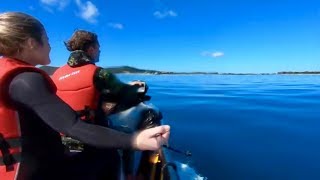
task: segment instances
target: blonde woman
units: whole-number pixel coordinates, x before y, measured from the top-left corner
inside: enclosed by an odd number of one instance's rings
[[[2,180],[24,179],[22,180],[35,179],[99,179],[100,174],[103,170],[99,169],[99,165],[94,165],[95,159],[90,162],[84,161],[80,154],[76,157],[68,157],[64,155],[64,150],[60,136],[60,132],[95,147],[109,149],[115,148],[145,150],[158,150],[169,138],[170,127],[166,125],[148,129],[132,135],[123,133],[100,126],[86,123],[78,119],[76,113],[55,94],[56,87],[49,77],[42,71],[34,66],[39,65],[46,65],[50,63],[49,53],[51,49],[48,40],[45,28],[37,19],[27,14],[16,12],[0,13],[0,90],[0,176]]]

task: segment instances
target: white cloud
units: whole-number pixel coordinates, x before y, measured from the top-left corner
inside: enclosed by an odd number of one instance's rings
[[[57,10],[62,10],[69,4],[70,0],[40,0],[40,2],[44,5],[48,7],[55,7],[59,9]]]
[[[113,27],[111,28],[122,30],[124,28],[123,24],[119,23],[109,23],[108,26]]]
[[[27,7],[30,9],[28,10],[32,10],[32,11],[36,9],[32,6]]]
[[[161,11],[156,11],[152,14],[157,18],[162,19],[168,17],[177,17],[178,15],[175,11],[171,10],[167,11],[159,12]]]
[[[177,13],[171,10],[169,11],[168,12],[169,17],[170,16],[175,17],[177,16]]]
[[[216,58],[224,56],[224,53],[220,51],[211,52],[205,51],[201,53],[202,56],[206,56]]]
[[[40,0],[41,2],[42,3],[48,5],[53,5],[57,3],[59,1],[57,0]]]
[[[222,52],[213,52],[211,55],[211,56],[217,58],[215,57],[220,57],[224,56],[224,53]]]
[[[42,7],[48,12],[53,14],[54,12],[55,11],[51,8],[47,6]]]
[[[81,0],[75,0],[76,3],[80,11],[79,14],[80,17],[90,23],[95,23],[97,22],[96,18],[99,14],[99,12],[96,6],[90,1],[86,1],[86,3],[82,3]]]

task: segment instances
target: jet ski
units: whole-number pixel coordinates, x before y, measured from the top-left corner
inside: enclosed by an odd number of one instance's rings
[[[184,152],[171,147],[171,146],[166,145],[157,151],[126,151],[118,150],[122,157],[120,179],[126,179],[128,172],[134,177],[138,179],[155,180],[167,180],[192,179],[200,179],[193,169],[186,165],[175,161],[171,158],[171,154],[176,153],[182,154],[185,156],[191,156],[191,152]],[[112,113],[109,114],[105,119],[104,125],[116,130],[128,133],[133,133],[142,129],[154,127],[162,124],[163,119],[161,111],[156,106],[149,102],[151,97],[146,94],[148,88],[144,86],[137,91],[141,93],[139,100],[133,104],[127,105],[120,104],[116,106]],[[81,144],[75,140],[71,139],[63,139],[64,143],[71,152],[81,151]]]

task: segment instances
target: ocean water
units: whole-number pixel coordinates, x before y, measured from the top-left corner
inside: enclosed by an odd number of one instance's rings
[[[181,150],[188,150],[192,152],[192,158],[187,158],[177,153],[172,153],[174,158],[193,167],[199,174],[210,179],[236,179],[257,179],[261,180],[268,179],[304,179],[320,179],[320,76],[314,75],[244,75],[240,76],[232,75],[117,75],[122,81],[139,80],[147,81],[149,88],[149,93],[152,97],[151,103],[159,107],[163,114],[165,122],[172,126],[170,145]]]

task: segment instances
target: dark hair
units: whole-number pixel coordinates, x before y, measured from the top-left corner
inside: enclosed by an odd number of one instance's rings
[[[88,31],[82,30],[78,30],[74,32],[72,36],[68,41],[64,42],[65,44],[65,45],[69,51],[81,50],[86,51],[90,46],[98,43],[98,38],[96,34]]]
[[[32,16],[24,13],[18,12],[8,12],[0,14],[0,55],[9,56],[13,55],[23,49],[22,45],[28,38],[32,38],[42,45],[43,45],[42,36],[45,30],[41,22]]]

